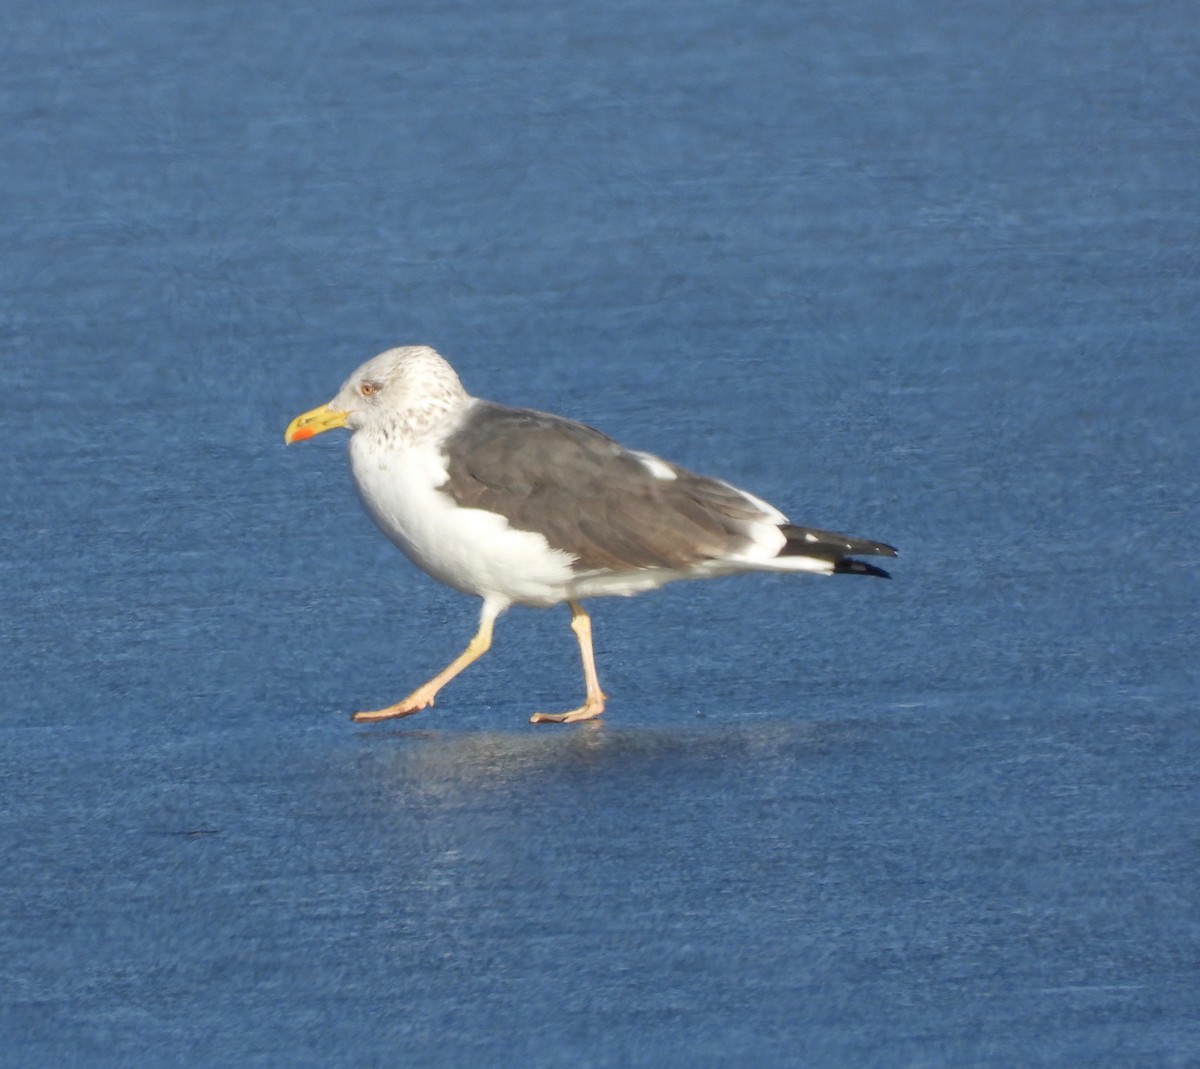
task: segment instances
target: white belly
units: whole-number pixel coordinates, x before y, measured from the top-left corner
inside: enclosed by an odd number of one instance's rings
[[[514,529],[498,514],[455,506],[453,499],[437,490],[448,475],[441,454],[429,444],[384,451],[370,448],[363,435],[355,435],[350,442],[351,469],[363,503],[382,531],[417,565],[438,580],[460,591],[498,601],[549,606],[567,598],[572,578],[571,556],[550,546],[542,535]]]

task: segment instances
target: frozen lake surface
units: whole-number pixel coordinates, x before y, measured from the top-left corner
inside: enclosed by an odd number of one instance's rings
[[[520,5],[198,5],[51,2],[5,19],[0,87],[0,590],[0,1066],[48,1066],[1193,1066],[1200,1063],[1200,726],[1200,357],[1200,15],[1192,4],[1065,1],[1046,10],[970,3]],[[364,729],[346,714],[396,700],[457,652],[474,630],[477,604],[416,572],[374,529],[355,501],[337,434],[285,450],[281,430],[377,350],[408,341],[436,344],[477,395],[583,418],[627,443],[746,486],[802,521],[898,544],[893,582],[752,576],[590,603],[609,710],[601,724],[531,727],[529,712],[576,703],[582,689],[567,611],[514,610],[500,621],[495,647],[420,717]]]

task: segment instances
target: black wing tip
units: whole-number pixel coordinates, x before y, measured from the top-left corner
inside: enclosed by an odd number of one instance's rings
[[[898,556],[898,549],[890,544],[855,538],[847,540],[847,548],[849,552],[857,554],[866,554],[894,558]]]
[[[883,569],[871,564],[851,558],[844,558],[834,563],[834,574],[846,574],[867,575],[887,579],[892,579],[890,573]],[[892,556],[896,555],[893,550]]]
[[[787,523],[780,525],[780,531],[785,535],[786,543],[780,555],[806,555],[837,560],[844,554],[861,554],[892,557],[898,556],[898,550],[892,545],[868,539],[850,536],[832,531]]]

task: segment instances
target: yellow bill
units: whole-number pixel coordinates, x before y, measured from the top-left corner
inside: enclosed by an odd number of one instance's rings
[[[293,419],[286,429],[284,435],[285,445],[308,439],[329,430],[346,426],[348,412],[332,409],[326,404],[300,415]]]

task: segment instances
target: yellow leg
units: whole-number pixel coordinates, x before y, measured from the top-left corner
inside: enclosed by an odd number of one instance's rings
[[[436,696],[443,687],[488,650],[492,642],[493,626],[497,612],[485,602],[478,630],[462,653],[439,673],[396,704],[379,710],[358,712],[351,718],[356,722],[371,722],[409,715],[434,704]]]
[[[560,714],[535,713],[531,718],[530,723],[567,723],[593,719],[604,712],[606,696],[600,687],[594,661],[590,618],[580,603],[569,599],[568,604],[572,613],[571,626],[578,640],[583,667],[586,689],[585,703],[579,708]]]

